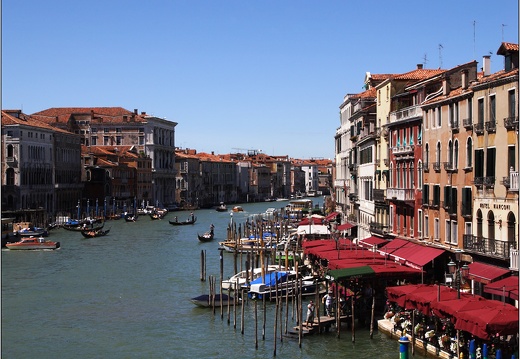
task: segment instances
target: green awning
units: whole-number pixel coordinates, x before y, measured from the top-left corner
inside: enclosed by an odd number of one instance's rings
[[[326,277],[328,280],[335,281],[342,279],[350,279],[366,277],[373,276],[375,275],[375,271],[369,266],[365,265],[365,266],[337,269],[329,271]]]

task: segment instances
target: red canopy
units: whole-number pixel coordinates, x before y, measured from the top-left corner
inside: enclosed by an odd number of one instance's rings
[[[335,220],[337,216],[340,213],[336,212],[333,212],[331,213],[325,217],[326,222],[327,221],[331,221]]]
[[[519,309],[505,303],[502,307],[492,308],[487,308],[483,310],[473,311],[466,311],[458,312],[456,315],[455,329],[459,330],[463,330],[468,332],[483,339],[489,339],[494,335],[511,335],[518,334],[519,328],[518,314],[519,314],[518,310]]]
[[[516,276],[510,276],[492,283],[488,284],[484,287],[484,292],[491,294],[508,297],[515,300],[519,300],[519,278]]]
[[[506,269],[499,267],[479,262],[474,262],[469,264],[469,278],[474,280],[485,284],[493,281],[510,273],[510,271]]]
[[[461,294],[461,299],[446,300],[438,302],[432,303],[432,310],[435,315],[439,317],[444,318],[452,317],[456,319],[456,314],[459,312],[471,310],[476,311],[487,308],[495,308],[504,305],[501,302],[493,300],[488,300],[480,296],[474,296],[466,294]]]
[[[311,217],[312,221],[312,224],[317,225],[323,225],[324,217]],[[308,219],[310,218],[306,217],[298,224],[298,226],[309,225],[310,220]]]
[[[337,230],[342,231],[343,231],[347,230],[356,226],[356,225],[355,225],[347,222],[342,224],[341,223],[338,227],[337,225]]]

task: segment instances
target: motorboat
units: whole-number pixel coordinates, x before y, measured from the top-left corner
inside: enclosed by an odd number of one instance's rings
[[[23,228],[17,231],[18,236],[21,237],[44,237],[48,236],[48,232],[45,228],[35,227],[30,227],[26,228]]]
[[[241,271],[227,279],[222,281],[222,290],[233,290],[236,288],[240,288],[245,285],[249,278],[250,282],[262,276],[262,268],[264,273],[264,274],[271,273],[277,271],[284,271],[287,269],[283,266],[277,265],[268,265],[267,267],[251,268],[253,269]]]
[[[214,297],[208,294],[204,294],[190,299],[191,302],[200,307],[208,308],[209,307],[218,307],[224,305],[233,304],[234,298],[226,294],[215,294]]]
[[[60,242],[49,241],[42,237],[24,237],[19,241],[10,243],[6,243],[6,247],[11,250],[35,250],[52,249],[56,249],[60,247]]]
[[[298,279],[296,271],[277,271],[265,275],[264,279],[261,277],[251,282],[249,287],[248,298],[255,300],[259,300],[263,299],[270,300],[280,296],[291,295],[297,290],[301,290],[302,295],[308,295],[315,294],[317,287],[314,277],[308,276]]]
[[[245,210],[240,206],[234,206],[232,210],[234,212],[242,212]]]

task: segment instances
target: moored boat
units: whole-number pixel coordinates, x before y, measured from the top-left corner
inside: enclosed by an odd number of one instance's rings
[[[138,218],[138,215],[136,214],[126,214],[125,217],[125,221],[128,222],[136,222]]]
[[[269,265],[265,268],[253,268],[249,270],[241,271],[227,279],[222,281],[222,290],[233,290],[236,288],[240,288],[245,285],[248,280],[253,281],[257,279],[262,276],[262,273],[266,274],[278,271],[284,271],[287,269],[283,266],[275,265]]]
[[[261,277],[251,282],[249,287],[248,298],[258,300],[263,299],[270,300],[276,297],[291,294],[296,290],[296,287],[300,285],[297,279],[297,273],[294,271],[276,271],[265,275],[265,277]],[[312,276],[309,276],[301,278],[301,287],[299,288],[302,292],[302,295],[308,295],[315,294],[317,288],[317,284]]]
[[[234,212],[242,212],[245,210],[240,206],[234,206],[232,210]]]
[[[214,297],[208,294],[204,294],[190,299],[191,302],[200,307],[208,308],[213,306],[218,307],[218,306],[232,304],[235,298],[222,293],[223,294],[215,294]]]
[[[6,244],[6,247],[11,250],[35,250],[52,249],[56,249],[60,247],[60,242],[49,241],[42,237],[24,237],[19,241]]]
[[[108,234],[110,230],[110,229],[105,230],[101,229],[95,230],[88,229],[86,230],[82,230],[81,233],[85,238],[91,238],[104,236]]]
[[[23,228],[17,232],[18,236],[21,237],[44,237],[48,236],[48,232],[46,229],[38,227],[32,227],[28,228]]]

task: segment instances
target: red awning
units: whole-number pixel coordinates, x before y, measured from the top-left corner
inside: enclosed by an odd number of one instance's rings
[[[402,247],[410,242],[406,240],[398,238],[395,239],[389,242],[377,250],[382,255],[386,255],[391,253]]]
[[[492,336],[517,335],[519,330],[518,311],[519,309],[505,303],[502,307],[488,308],[476,311],[462,311],[457,313],[456,316],[455,329],[466,331],[482,339],[490,339]]]
[[[313,217],[315,216],[311,217],[312,220],[312,224],[317,225],[322,225],[323,223],[324,217],[318,216],[320,217]],[[298,226],[309,225],[310,219],[307,217],[303,219],[301,220],[303,221],[299,222]]]
[[[411,253],[411,255],[406,258],[405,264],[412,267],[420,269],[426,265],[445,252],[444,250],[431,247],[423,246],[419,245],[415,252]]]
[[[484,292],[487,293],[501,296],[505,296],[510,298],[514,300],[519,300],[519,278],[516,276],[510,276],[497,281],[492,283],[487,284],[484,288]]]
[[[342,231],[347,230],[356,226],[356,225],[355,225],[347,222],[342,224],[338,226],[337,225],[337,230]]]
[[[408,257],[410,257],[414,252],[418,251],[421,246],[416,244],[412,242],[409,242],[397,249],[391,253],[390,252],[390,257],[394,258],[401,263],[404,263]]]
[[[510,273],[510,271],[506,269],[499,267],[486,264],[479,262],[474,262],[469,264],[469,278],[478,282],[485,284],[492,282]]]
[[[331,213],[325,217],[326,222],[327,221],[331,221],[335,220],[337,216],[340,213],[338,212],[333,212]]]
[[[379,237],[373,236],[366,238],[359,241],[360,246],[365,244],[370,245],[370,247],[376,246],[377,247],[384,244],[387,244],[389,241]]]

